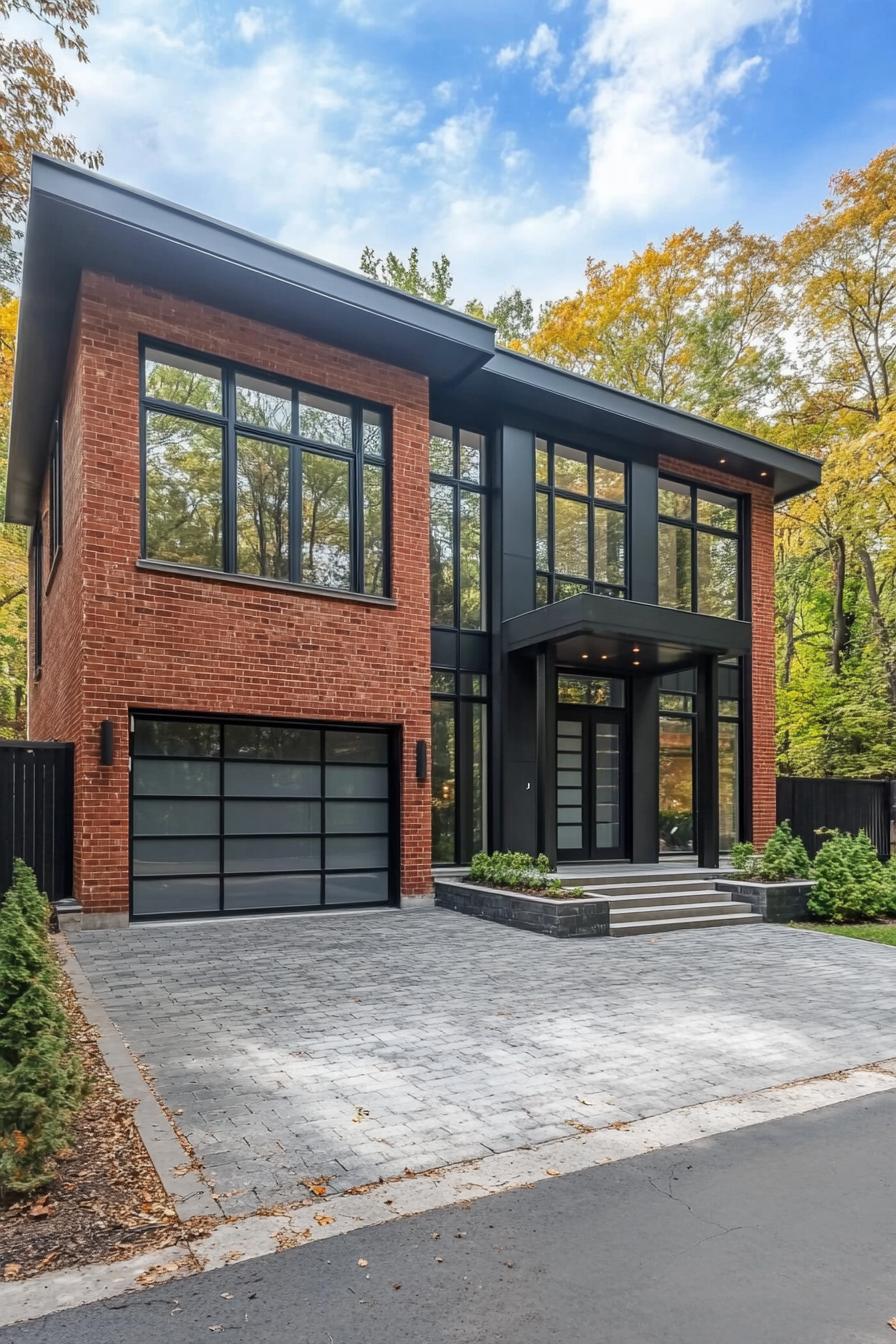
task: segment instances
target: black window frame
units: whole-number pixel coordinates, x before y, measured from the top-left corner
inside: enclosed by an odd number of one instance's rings
[[[62,550],[63,530],[62,432],[61,413],[57,408],[51,428],[48,463],[49,475],[49,487],[48,492],[49,514],[50,566],[51,572]]]
[[[535,550],[537,558],[538,523],[537,516],[539,494],[548,497],[548,568],[539,568],[536,557],[534,606],[548,605],[559,599],[555,596],[558,582],[578,585],[579,590],[628,600],[631,589],[631,475],[629,462],[602,448],[587,448],[580,444],[546,435],[536,435],[533,454],[533,478],[535,489]],[[588,577],[567,574],[557,571],[555,563],[555,502],[558,497],[588,506]],[[595,514],[598,509],[622,513],[624,520],[624,582],[620,585],[608,583],[593,577],[595,564]],[[588,493],[584,494],[557,487],[555,481],[555,449],[558,445],[562,448],[571,448],[586,455],[588,467]],[[594,491],[594,458],[602,458],[618,466],[624,477],[624,500],[620,502],[597,496]],[[537,473],[538,443],[546,444],[548,482],[539,481]],[[539,580],[545,581],[547,594],[544,602],[538,597]]]
[[[670,525],[690,530],[690,576],[691,602],[689,607],[665,607],[669,610],[688,610],[699,613],[699,580],[698,539],[701,534],[736,540],[737,547],[736,610],[733,616],[721,619],[743,619],[746,604],[745,597],[746,568],[745,559],[745,496],[729,489],[689,479],[664,470],[657,477],[657,545],[661,525]],[[736,530],[715,527],[697,521],[698,494],[702,490],[725,496],[735,504],[737,515]],[[663,513],[660,508],[659,493],[665,480],[688,488],[690,499],[690,518],[686,519]]]
[[[33,525],[30,550],[30,583],[33,607],[32,616],[32,670],[35,681],[41,677],[43,662],[43,649],[44,545],[42,518],[38,514]]]
[[[487,633],[489,585],[488,564],[489,465],[490,457],[488,432],[470,425],[430,419],[428,423],[427,450],[429,454],[433,426],[451,427],[452,433],[453,468],[451,475],[433,471],[429,456],[430,505],[432,498],[432,485],[441,485],[452,488],[452,507],[453,623],[449,625],[431,620],[431,628],[469,633]],[[462,490],[480,496],[481,540],[480,590],[480,625],[474,626],[461,624],[460,509],[460,496]],[[482,440],[479,481],[475,482],[460,475],[460,439],[463,432],[478,435]]]
[[[129,918],[134,923],[150,923],[156,920],[188,921],[193,919],[250,917],[264,914],[305,913],[386,907],[400,905],[401,835],[401,733],[395,725],[346,721],[287,719],[130,708],[128,725],[129,777],[129,831],[128,854]],[[321,841],[320,866],[310,871],[320,873],[320,897],[317,905],[225,908],[224,884],[228,875],[225,865],[225,842],[229,837],[226,830],[225,803],[236,795],[229,794],[225,784],[225,767],[229,762],[247,759],[225,751],[226,729],[233,726],[296,728],[320,734],[320,755],[314,763],[321,767],[321,786],[318,798],[322,809],[319,829],[300,834]],[[219,789],[212,797],[219,805],[218,832],[194,837],[218,839],[218,868],[207,876],[218,878],[219,894],[217,910],[154,915],[134,914],[134,883],[142,879],[134,874],[134,841],[143,838],[134,835],[134,805],[143,795],[134,795],[134,759],[175,759],[185,761],[212,761],[219,766]],[[385,736],[387,744],[387,766],[389,782],[387,836],[388,865],[386,870],[363,865],[354,868],[328,869],[326,863],[326,839],[339,833],[327,830],[325,808],[328,797],[323,773],[328,762],[325,746],[328,733],[346,731]],[[150,753],[135,753],[135,727],[137,720],[200,723],[216,726],[219,733],[219,748],[216,754],[188,754],[156,758]],[[326,903],[327,873],[357,874],[370,871],[386,871],[388,892],[386,901]],[[181,799],[184,795],[159,793],[144,796],[156,799]],[[382,834],[381,832],[350,832],[353,837]],[[350,801],[381,801],[380,797],[359,797]],[[265,838],[260,832],[251,839]]]
[[[145,562],[216,575],[228,575],[289,590],[309,591],[319,594],[349,595],[375,602],[392,597],[392,409],[389,405],[230,359],[143,334],[139,342],[140,425],[140,555]],[[147,554],[146,428],[147,412],[161,412],[222,430],[222,566],[214,568],[155,557]],[[288,520],[288,579],[248,574],[237,567],[237,438],[280,444],[289,448]],[[304,450],[349,463],[350,586],[342,588],[302,580],[301,508],[302,454]],[[146,394],[146,358],[147,350],[197,360],[221,369],[222,409],[220,415]],[[290,434],[237,419],[236,375],[283,384],[291,389],[292,423]],[[364,465],[373,465],[383,470],[383,580],[381,593],[366,593],[364,586]],[[353,446],[347,450],[299,435],[299,397],[302,392],[350,405]],[[363,451],[364,411],[376,412],[382,419],[382,458]]]
[[[432,867],[453,867],[467,863],[474,852],[473,841],[474,816],[472,778],[472,758],[468,752],[466,735],[461,731],[464,704],[479,704],[482,708],[481,734],[482,770],[482,849],[488,849],[490,815],[488,782],[489,744],[488,739],[489,681],[486,673],[458,671],[455,667],[432,665],[430,702],[450,703],[453,707],[454,755],[455,774],[454,783],[454,854],[452,859],[433,860]],[[434,687],[435,678],[440,674],[453,677],[453,690],[439,690]],[[480,677],[480,691],[465,690],[467,678]]]
[[[717,703],[717,722],[722,723],[733,723],[735,727],[735,736],[737,757],[736,762],[737,803],[735,813],[736,834],[734,843],[739,843],[743,838],[746,827],[745,804],[745,728],[742,690],[739,686],[736,694],[730,693],[729,687],[723,695],[720,690]],[[721,803],[721,784],[718,772],[721,757],[720,752],[717,760],[717,783],[719,807]],[[729,703],[736,706],[735,712],[723,712],[722,707],[723,703]],[[741,682],[741,671],[738,667],[738,681]]]
[[[695,692],[689,690],[683,691],[660,688],[658,695],[658,738],[661,719],[666,718],[690,722],[691,737],[691,809],[692,843],[689,849],[660,850],[660,854],[668,854],[688,856],[696,854],[697,848],[699,793],[697,751],[697,697]],[[663,696],[674,697],[688,702],[688,707],[667,707],[663,705]],[[660,738],[658,766],[662,772],[662,746]]]

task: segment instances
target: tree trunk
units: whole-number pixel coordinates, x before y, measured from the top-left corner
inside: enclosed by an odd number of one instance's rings
[[[831,650],[831,666],[835,675],[840,675],[843,656],[847,645],[848,635],[848,627],[844,607],[844,596],[846,572],[846,554],[844,539],[839,536],[833,539],[832,563],[833,567],[833,608]]]

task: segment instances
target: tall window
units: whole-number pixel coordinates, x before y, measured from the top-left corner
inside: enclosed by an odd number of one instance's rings
[[[51,429],[49,459],[49,510],[50,532],[50,564],[54,564],[62,544],[62,449],[60,416],[57,412]]]
[[[736,618],[739,613],[740,508],[737,498],[662,476],[659,481],[658,559],[659,603],[664,606],[697,611],[710,615]]]
[[[536,526],[536,605],[544,605],[579,593],[591,591],[624,598],[626,591],[626,472],[621,462],[546,439],[535,438]]]
[[[485,583],[486,565],[485,435],[458,427],[430,422],[430,535],[431,625],[477,631],[486,629]]]
[[[43,533],[41,521],[38,516],[32,531],[30,558],[30,587],[32,610],[32,661],[34,675],[39,674],[42,666],[43,638],[42,618],[43,614]]]
[[[739,839],[740,827],[740,742],[739,703],[737,699],[720,698],[718,704],[718,775],[719,797],[719,847],[722,852],[728,852]]]
[[[694,852],[694,788],[695,696],[689,693],[661,692],[659,698],[659,828],[660,852]]]
[[[486,679],[483,675],[444,669],[432,669],[432,861],[437,864],[463,863],[486,845],[487,782],[486,777]]]
[[[151,559],[293,583],[377,595],[388,593],[387,500],[388,445],[387,418],[384,410],[313,391],[295,383],[255,374],[222,362],[146,346],[143,365],[144,465],[144,555]]]

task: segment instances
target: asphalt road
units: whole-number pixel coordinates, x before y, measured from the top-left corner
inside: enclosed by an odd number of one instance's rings
[[[4,1344],[187,1344],[213,1339],[296,1344],[512,1344],[802,1344],[846,1344],[896,1341],[886,1321],[896,1317],[896,1095],[888,1093],[548,1181],[528,1189],[366,1230],[0,1331]]]

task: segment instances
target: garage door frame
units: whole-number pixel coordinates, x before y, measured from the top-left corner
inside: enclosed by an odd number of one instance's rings
[[[399,725],[353,721],[308,719],[287,719],[268,716],[226,715],[159,709],[129,709],[128,872],[130,920],[135,923],[175,920],[237,918],[261,915],[386,908],[400,905],[401,823],[401,729]],[[381,901],[340,902],[326,905],[326,865],[320,867],[320,904],[224,909],[224,842],[225,838],[223,768],[227,758],[223,750],[218,757],[194,758],[221,761],[223,785],[215,796],[219,803],[219,838],[221,859],[218,872],[219,892],[219,909],[173,913],[134,914],[134,839],[134,769],[134,729],[137,720],[164,720],[221,724],[223,745],[225,725],[263,726],[314,730],[319,733],[339,730],[384,735],[387,743],[388,813],[387,851],[388,855],[387,900]],[[326,740],[322,737],[320,793],[321,821],[319,835],[323,846],[326,832],[324,770],[326,762],[323,748]],[[172,756],[157,759],[191,759]]]

